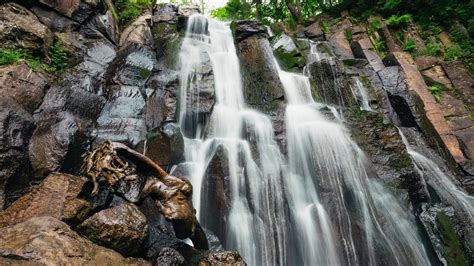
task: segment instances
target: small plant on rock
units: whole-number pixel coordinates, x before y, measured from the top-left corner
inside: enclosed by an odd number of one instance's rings
[[[3,50],[4,49],[0,50],[0,65],[5,65],[12,64],[22,59],[23,54],[19,49]]]
[[[407,14],[405,14],[400,16],[394,15],[390,16],[386,21],[388,25],[394,27],[398,27],[405,26],[411,22],[411,15]]]
[[[429,86],[428,89],[433,96],[437,102],[439,102],[441,98],[441,94],[443,90],[443,87],[440,85],[432,85],[434,86]]]
[[[61,42],[60,41],[56,41],[51,47],[48,54],[52,63],[49,66],[50,73],[51,72],[58,71],[67,68],[69,61],[69,54],[65,51]]]

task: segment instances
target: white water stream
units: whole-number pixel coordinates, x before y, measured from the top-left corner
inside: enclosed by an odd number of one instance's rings
[[[181,69],[180,111],[179,115],[182,131],[188,132],[185,139],[186,163],[194,189],[193,199],[201,223],[216,233],[226,249],[237,249],[249,265],[428,265],[429,261],[416,231],[413,218],[377,180],[368,177],[364,154],[350,138],[347,130],[339,119],[330,120],[319,109],[322,105],[313,101],[308,77],[278,70],[287,97],[286,120],[288,151],[287,159],[282,155],[275,140],[271,121],[267,116],[246,107],[243,96],[240,69],[231,32],[226,24],[208,19],[200,14],[189,17],[187,30],[180,53]],[[214,74],[216,101],[207,124],[202,124],[193,112],[199,106],[199,99],[192,99],[202,78],[202,68],[210,64]],[[214,177],[229,181],[224,192],[215,188],[212,166],[216,156],[223,156],[224,176]],[[202,191],[217,191],[229,198],[226,211],[219,211],[214,208],[218,202],[208,200],[208,195]],[[224,228],[217,228],[216,221],[222,222]]]

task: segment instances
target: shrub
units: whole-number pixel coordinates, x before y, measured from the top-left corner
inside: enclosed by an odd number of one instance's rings
[[[463,52],[461,48],[458,44],[453,44],[446,48],[445,53],[445,60],[448,61],[452,61],[456,60],[460,57],[462,56],[462,52]]]
[[[429,92],[431,93],[437,102],[439,102],[441,98],[441,92],[443,91],[443,87],[439,85],[433,85],[428,87]]]
[[[412,53],[416,51],[416,42],[412,39],[407,39],[404,43],[404,51],[406,51],[410,53]]]
[[[405,14],[400,16],[394,15],[390,16],[386,21],[389,26],[396,27],[404,26],[410,23],[411,19],[412,19],[410,14]]]
[[[121,25],[124,25],[134,20],[134,19],[142,14],[144,10],[151,8],[153,0],[118,0],[116,5],[118,10],[118,15],[119,21]]]

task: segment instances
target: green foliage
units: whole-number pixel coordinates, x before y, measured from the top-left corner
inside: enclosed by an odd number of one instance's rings
[[[417,56],[430,56],[439,57],[443,55],[443,51],[440,46],[440,45],[434,42],[430,39],[426,42],[426,48],[423,50],[417,53]]]
[[[368,32],[371,35],[375,33],[376,32],[381,29],[382,22],[381,21],[379,18],[374,18],[370,23],[369,25]]]
[[[411,15],[407,14],[405,14],[400,16],[394,15],[390,16],[386,21],[389,26],[396,27],[404,26],[410,23],[411,19]]]
[[[25,60],[26,64],[33,70],[37,71],[40,65],[41,64],[39,59],[32,56],[32,55],[25,51],[20,49],[12,49],[8,50],[0,49],[0,65],[4,65],[13,64],[21,60]]]
[[[65,51],[61,42],[57,41],[50,47],[50,49],[48,55],[49,55],[51,62],[49,68],[50,72],[53,72],[65,69],[68,65],[69,61],[69,54]]]
[[[404,43],[404,51],[406,51],[410,53],[412,53],[416,51],[416,42],[412,39],[407,39]]]
[[[6,50],[2,50],[4,49],[0,50],[0,65],[3,65],[12,64],[20,60],[24,57],[24,55],[21,50],[16,49]]]
[[[439,85],[433,85],[428,87],[429,92],[431,93],[437,102],[439,102],[441,98],[441,94],[443,90],[443,87]]]
[[[458,44],[453,44],[449,46],[448,46],[445,51],[445,60],[448,61],[453,61],[458,59],[462,56],[463,52],[461,48]]]
[[[146,10],[151,8],[152,6],[153,1],[151,0],[118,0],[116,1],[116,5],[118,12],[118,18],[121,25],[125,25],[132,21],[139,16]]]
[[[353,35],[351,29],[345,29],[344,32],[344,34],[349,43],[351,43],[353,39]]]

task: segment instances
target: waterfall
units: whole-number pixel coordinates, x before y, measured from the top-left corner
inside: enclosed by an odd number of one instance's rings
[[[218,235],[225,249],[237,249],[249,265],[377,265],[385,263],[392,265],[428,265],[429,261],[417,233],[413,218],[377,180],[368,176],[364,154],[351,139],[335,108],[314,101],[311,94],[309,79],[303,75],[278,71],[285,90],[288,103],[286,109],[286,122],[288,146],[288,158],[282,155],[276,142],[270,118],[265,115],[247,107],[243,98],[241,76],[232,34],[228,25],[197,14],[189,17],[186,34],[180,52],[181,71],[180,76],[179,120],[185,140],[186,168],[194,188],[193,199],[201,224]],[[209,74],[210,67],[214,79],[215,103],[211,109],[202,98],[201,83]]]
[[[264,115],[246,107],[243,97],[240,71],[232,34],[228,25],[207,18],[198,14],[189,17],[186,35],[183,42],[180,54],[181,68],[180,87],[180,123],[185,132],[192,131],[185,135],[186,162],[194,190],[193,200],[201,223],[217,234],[226,249],[237,249],[250,265],[285,265],[286,227],[285,211],[281,178],[283,159],[276,144],[270,119]],[[206,127],[200,128],[201,124],[194,110],[199,108],[199,102],[192,98],[201,80],[200,71],[209,62],[212,67],[216,101]],[[209,197],[205,191],[214,190],[209,181],[213,177],[209,167],[216,156],[224,156],[227,176],[217,176],[222,179],[228,178],[228,199],[227,203],[228,212],[220,213],[214,208],[217,203]],[[213,220],[217,219],[225,221],[223,227]]]
[[[298,239],[302,240],[299,248],[305,250],[302,255],[302,264],[307,265],[368,264],[377,265],[386,260],[399,265],[425,265],[430,263],[425,250],[418,236],[413,219],[397,202],[397,200],[374,179],[370,179],[365,169],[365,162],[363,153],[351,139],[346,129],[339,119],[329,120],[319,111],[321,105],[315,103],[312,97],[308,77],[279,70],[280,78],[284,86],[288,102],[286,110],[286,120],[288,144],[288,164],[291,178],[286,178],[290,208],[297,223]],[[308,231],[319,237],[318,242],[308,235]],[[309,214],[307,209],[314,209]]]

